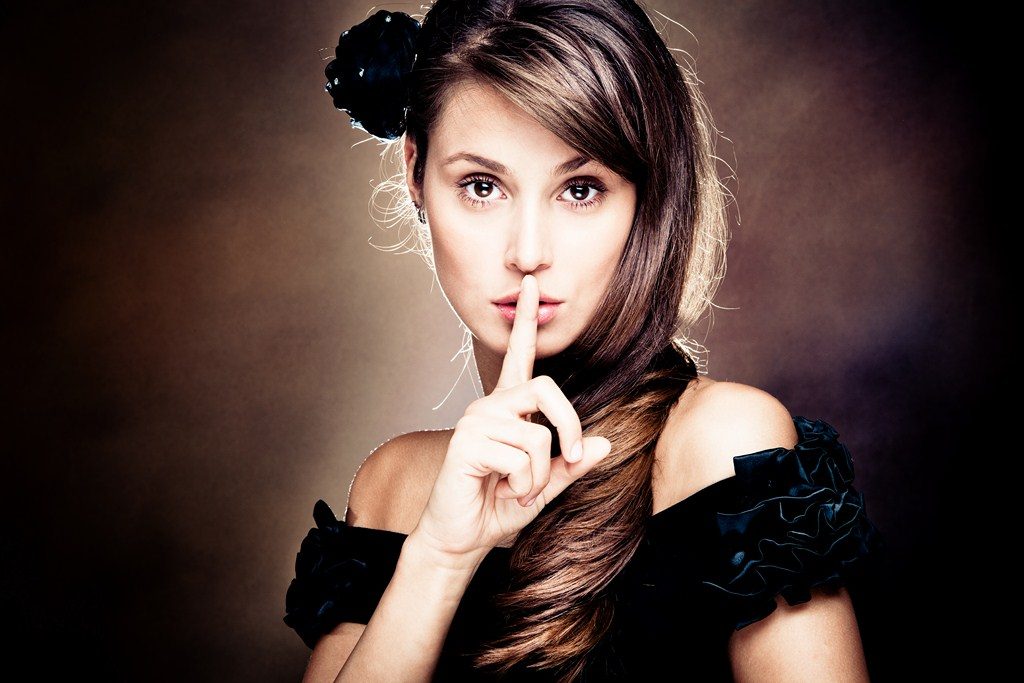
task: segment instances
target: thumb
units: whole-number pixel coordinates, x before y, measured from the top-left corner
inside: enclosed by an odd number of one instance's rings
[[[602,458],[610,452],[612,447],[610,440],[605,437],[599,436],[591,436],[589,437],[585,437],[585,451],[589,448],[595,448],[595,454],[598,459]]]
[[[577,462],[568,462],[563,454],[555,459],[548,485],[543,492],[544,500],[549,501],[553,499],[568,487],[572,483],[588,472],[611,452],[611,443],[606,437],[592,436],[583,438],[584,452],[582,459]]]
[[[611,443],[607,438],[598,436],[592,436],[583,438],[583,456],[580,461],[573,463],[567,463],[569,467],[569,471],[577,477],[580,476],[588,471],[610,453],[611,449]]]

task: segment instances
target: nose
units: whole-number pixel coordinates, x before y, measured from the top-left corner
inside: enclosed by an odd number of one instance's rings
[[[550,267],[552,255],[550,225],[550,218],[539,204],[524,202],[512,218],[514,224],[510,232],[509,245],[506,255],[506,266],[523,274],[530,273]]]

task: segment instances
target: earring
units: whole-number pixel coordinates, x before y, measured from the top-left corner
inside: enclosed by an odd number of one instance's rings
[[[426,224],[426,218],[424,209],[418,204],[414,204],[417,210],[417,217],[418,221],[422,224]]]

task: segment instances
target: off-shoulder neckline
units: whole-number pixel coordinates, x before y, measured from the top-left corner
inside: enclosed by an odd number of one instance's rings
[[[707,499],[713,498],[721,492],[737,485],[739,477],[735,470],[734,473],[705,486],[656,513],[649,516],[647,520],[647,528],[664,530],[664,525],[677,516],[696,507]],[[732,459],[735,463],[774,451],[781,450],[795,451],[806,438],[800,425],[810,421],[801,416],[793,416],[793,420],[798,429],[798,441],[796,445],[789,448],[782,446],[770,447],[747,453],[735,455]],[[344,520],[339,522],[351,529],[361,529],[363,533],[383,534],[397,541],[404,541],[408,534],[390,530],[367,527],[348,526]],[[488,554],[507,552],[511,552],[513,546],[494,546]]]
[[[733,474],[713,482],[701,488],[680,500],[653,514],[649,517],[648,522],[651,523],[681,511],[728,486],[737,478],[737,474]]]
[[[656,513],[648,517],[648,526],[654,526],[688,509],[729,485],[737,478],[734,474],[711,483]],[[349,526],[343,520],[341,524],[345,525],[350,529],[360,529],[364,533],[373,533],[389,535],[397,540],[404,540],[409,534],[392,530],[367,527]],[[512,546],[494,546],[490,552],[512,551]]]

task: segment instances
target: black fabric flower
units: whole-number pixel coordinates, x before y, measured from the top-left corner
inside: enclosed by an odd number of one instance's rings
[[[409,75],[415,61],[417,35],[421,24],[406,13],[380,10],[372,16],[342,33],[336,51],[336,58],[327,65],[324,72],[327,78],[325,89],[331,96],[335,107],[348,113],[353,127],[358,127],[379,138],[389,140],[399,137],[405,130],[405,112],[408,100]]]
[[[295,566],[296,575],[287,589],[285,623],[296,631],[305,644],[312,649],[321,636],[343,621],[367,624],[375,609],[385,586],[394,570],[403,537],[397,533],[392,536],[393,543],[382,545],[379,537],[372,543],[367,543],[363,528],[349,526],[337,519],[326,502],[317,500],[312,511],[317,527],[309,530],[300,547]]]
[[[865,559],[883,547],[882,536],[866,515],[864,496],[852,486],[854,474],[852,457],[832,426],[822,421],[794,417],[800,440],[793,449],[775,448],[733,458],[740,494],[736,508],[716,512],[720,543],[715,573],[702,582],[713,591],[726,624],[737,630],[772,613],[776,607],[775,595],[781,594],[791,606],[810,600],[810,588],[817,586],[834,588],[860,575]]]

